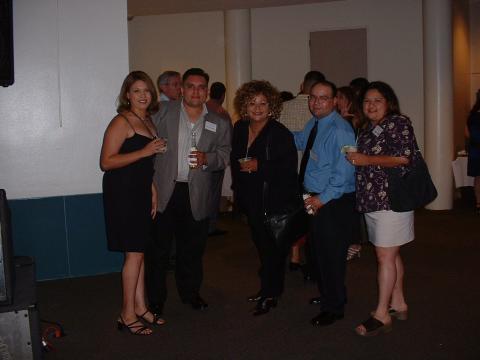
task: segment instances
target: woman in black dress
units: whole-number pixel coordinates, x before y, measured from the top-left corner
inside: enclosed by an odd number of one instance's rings
[[[261,285],[260,291],[247,299],[252,302],[257,301],[253,315],[264,314],[277,305],[277,298],[283,293],[285,270],[285,265],[288,249],[281,249],[276,246],[274,241],[268,234],[263,222],[265,209],[272,213],[281,212],[299,200],[297,196],[298,185],[297,180],[297,153],[292,134],[288,129],[276,120],[280,114],[281,108],[281,102],[279,93],[271,84],[265,81],[252,81],[241,86],[237,91],[234,102],[237,113],[242,115],[242,119],[235,124],[233,133],[231,159],[232,177],[232,186],[235,196],[235,202],[239,209],[246,214],[251,231],[252,239],[258,251],[261,267],[259,272]],[[264,181],[268,184],[268,192],[264,203],[263,198]],[[269,159],[266,158],[267,142]]]
[[[125,257],[122,273],[123,299],[122,310],[118,320],[118,329],[137,335],[149,335],[153,332],[147,325],[159,325],[164,323],[163,319],[156,318],[146,307],[144,292],[144,251],[146,242],[150,235],[152,217],[156,214],[156,192],[152,182],[154,155],[164,149],[165,143],[156,137],[156,130],[149,115],[157,109],[157,95],[152,81],[145,72],[135,71],[127,76],[123,83],[118,100],[117,116],[109,123],[104,136],[100,162],[101,168],[105,173],[103,179],[103,194],[108,250],[125,252]]]

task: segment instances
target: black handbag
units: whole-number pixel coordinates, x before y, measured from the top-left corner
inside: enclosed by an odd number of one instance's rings
[[[296,203],[279,213],[270,213],[266,206],[266,201],[268,193],[268,183],[264,180],[263,189],[264,222],[267,232],[274,241],[278,249],[286,252],[292,246],[294,242],[303,236],[308,232],[309,224],[309,220],[308,215],[305,210],[303,201],[299,195]],[[266,145],[266,160],[270,160],[269,147],[270,137],[268,133]]]
[[[402,175],[400,169],[393,168],[387,169],[388,183],[388,188],[387,192],[390,202],[390,209],[396,212],[405,212],[421,208],[433,201],[437,197],[438,193],[432,180],[425,161],[422,156],[415,141],[416,154],[412,158],[416,160],[408,168],[406,173]]]
[[[303,202],[299,199],[298,205],[294,206],[279,213],[272,214],[265,211],[265,217],[264,222],[267,232],[274,241],[277,247],[282,250],[287,250],[292,246],[294,242],[302,237],[308,232],[309,224],[309,219],[304,207]],[[264,184],[264,195],[265,193],[265,183]]]

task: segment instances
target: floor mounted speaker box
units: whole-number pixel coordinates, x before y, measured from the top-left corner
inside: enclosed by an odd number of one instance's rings
[[[5,360],[13,359],[18,360],[37,360],[42,359],[41,336],[40,331],[39,314],[36,305],[36,294],[35,265],[32,258],[28,257],[15,257],[14,262],[15,275],[16,283],[13,304],[0,306],[0,359]]]
[[[5,360],[37,360],[42,358],[40,334],[39,313],[34,305],[25,309],[0,313],[0,359]]]
[[[13,84],[14,80],[14,67],[13,44],[13,21],[12,0],[0,0],[0,86],[8,86]]]
[[[11,229],[10,209],[9,209],[5,191],[4,189],[0,189],[0,305],[7,305],[12,304],[14,292],[14,277],[15,273],[13,269],[13,249]]]

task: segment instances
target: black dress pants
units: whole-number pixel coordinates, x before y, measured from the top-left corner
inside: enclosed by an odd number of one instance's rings
[[[285,269],[285,265],[288,249],[279,249],[272,238],[267,233],[263,220],[263,215],[260,213],[249,213],[247,216],[251,232],[252,239],[257,249],[259,256],[261,266],[259,271],[260,277],[261,287],[259,295],[263,297],[277,297],[281,295],[284,289]]]
[[[343,194],[341,198],[332,200],[319,209],[317,213],[313,218],[312,235],[314,251],[316,256],[316,262],[318,278],[318,287],[320,292],[321,304],[321,310],[337,314],[343,314],[347,299],[345,282],[346,270],[346,256],[348,248],[351,241],[354,217],[354,193]]]
[[[188,302],[198,296],[203,277],[203,264],[202,260],[208,234],[208,218],[198,221],[194,219],[191,210],[189,195],[188,183],[176,183],[174,191],[164,213],[157,213],[154,228],[154,234],[145,253],[147,295],[150,307],[162,307],[167,297],[166,277],[169,265],[169,255],[173,241],[175,241],[176,249],[176,263],[175,274],[177,290],[183,302]]]

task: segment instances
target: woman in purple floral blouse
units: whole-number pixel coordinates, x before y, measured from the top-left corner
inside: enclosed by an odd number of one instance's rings
[[[400,246],[414,239],[414,212],[395,212],[391,210],[388,195],[388,185],[387,168],[399,167],[403,171],[408,171],[408,166],[415,158],[416,141],[410,120],[400,113],[399,102],[393,90],[388,84],[379,81],[370,83],[363,97],[363,111],[369,123],[359,136],[357,144],[357,152],[349,152],[346,157],[356,168],[356,194],[358,210],[365,214],[369,239],[375,246],[378,264],[378,304],[369,319],[357,326],[356,331],[360,336],[371,336],[390,331],[392,327],[392,317],[402,320],[406,320],[408,308],[404,297],[403,288],[404,267],[400,254]]]

